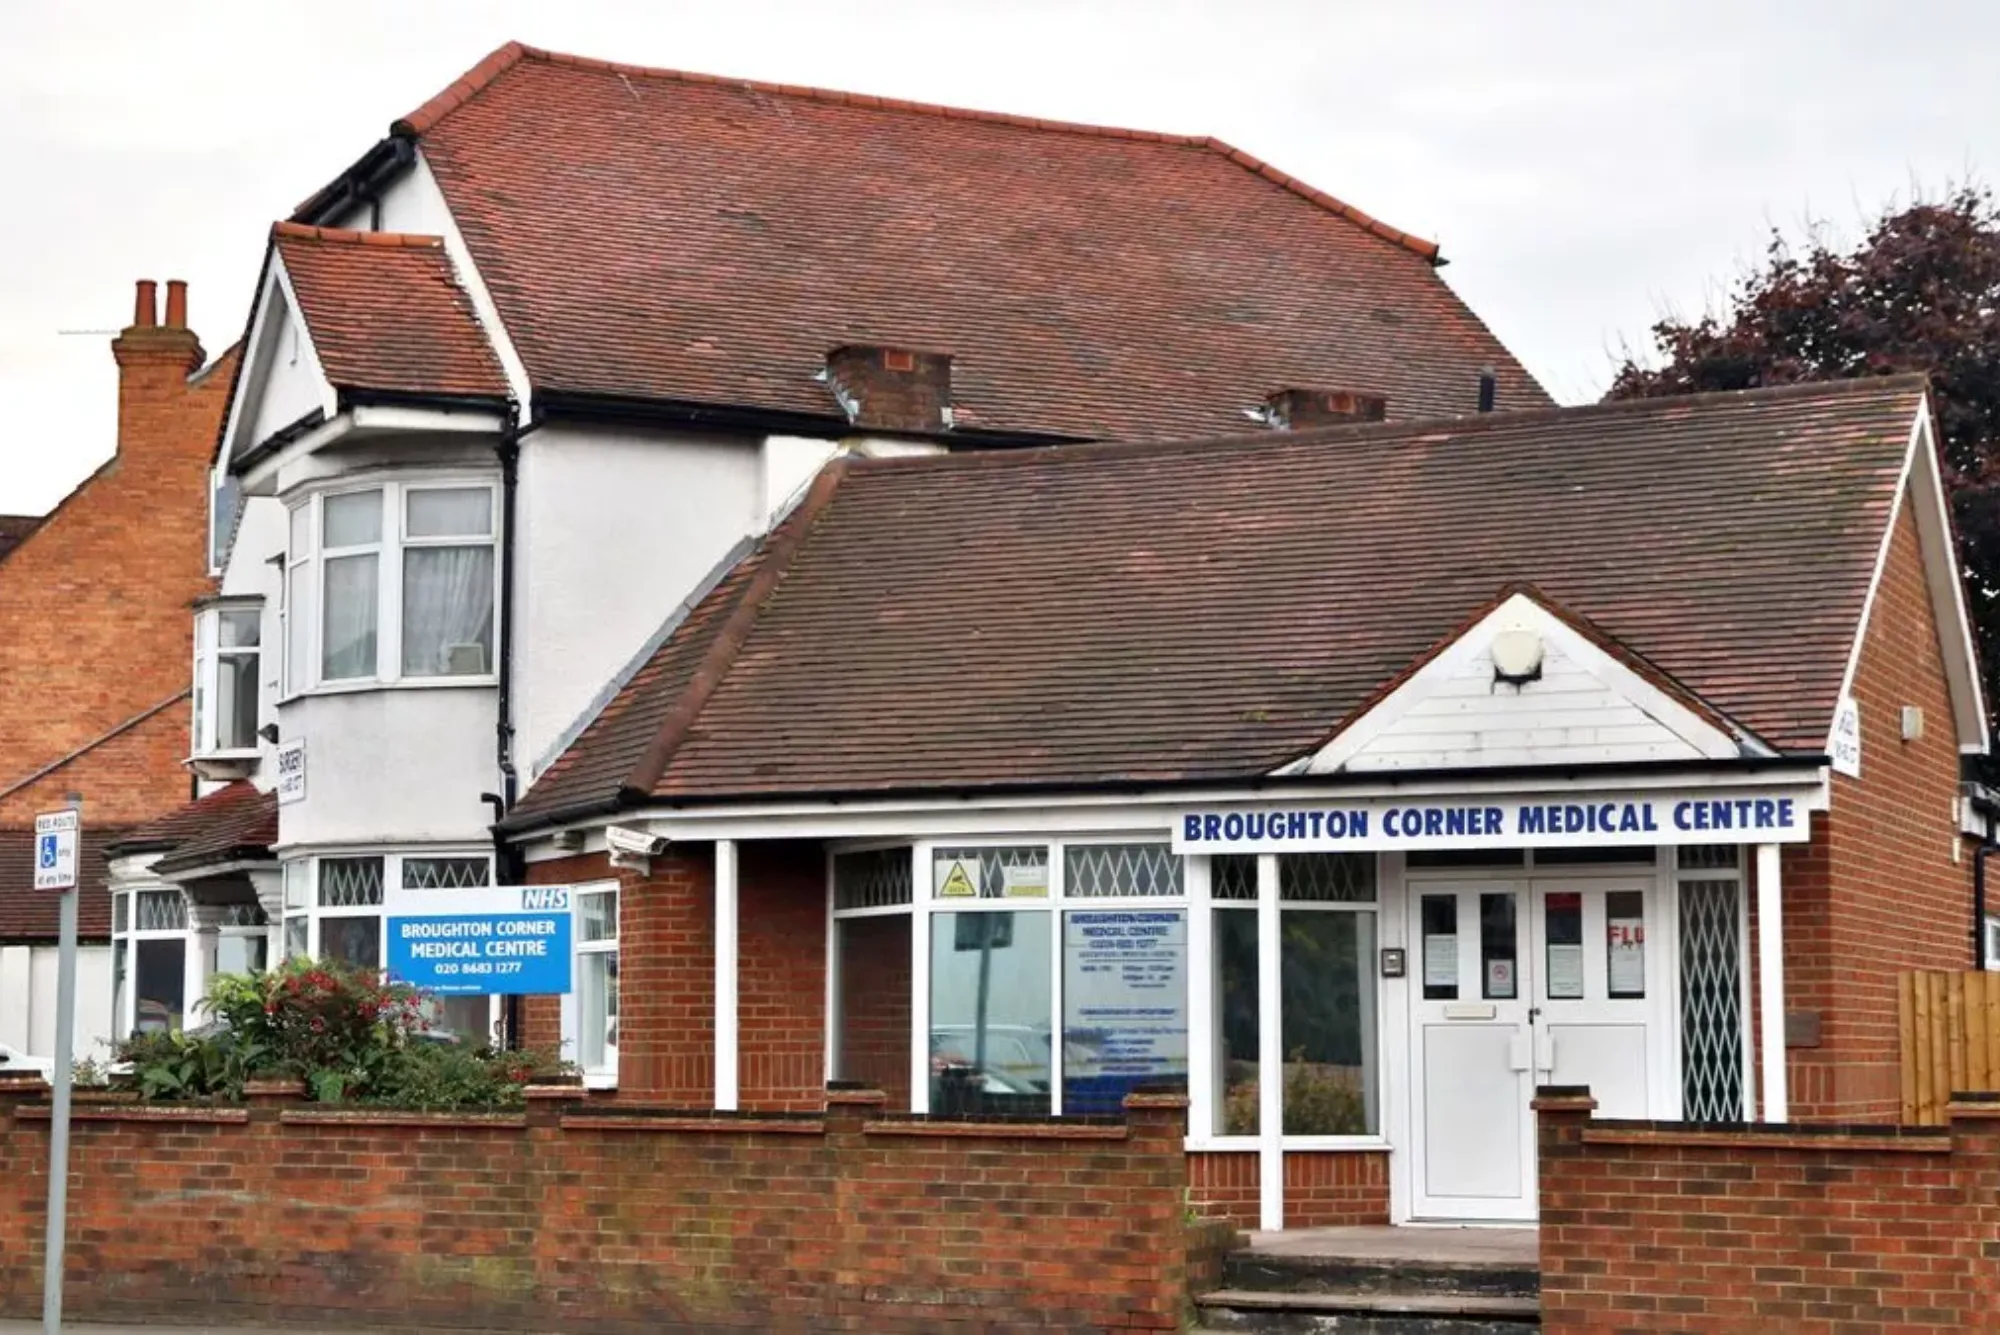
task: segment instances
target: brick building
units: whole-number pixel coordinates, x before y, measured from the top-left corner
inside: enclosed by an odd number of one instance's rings
[[[186,319],[186,285],[169,282],[162,315],[156,283],[139,282],[133,322],[110,345],[120,370],[115,453],[47,516],[34,521],[0,520],[0,1043],[43,1056],[52,1051],[55,899],[30,889],[32,817],[80,792],[86,800],[81,921],[84,942],[78,1037],[86,1047],[109,1037],[111,912],[102,849],[126,830],[188,801],[188,609],[208,588],[209,513],[206,480],[235,363],[233,350],[210,364]]]

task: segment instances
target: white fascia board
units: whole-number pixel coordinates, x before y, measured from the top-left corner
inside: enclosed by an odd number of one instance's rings
[[[238,437],[247,421],[253,421],[269,380],[268,358],[274,354],[279,330],[274,321],[288,321],[296,325],[311,374],[316,382],[321,408],[330,419],[337,410],[337,396],[326,376],[279,253],[274,245],[255,302],[255,311],[238,374],[238,393],[234,396],[224,428],[221,464],[226,470],[236,458],[260,442],[239,442]]]
[[[1838,700],[1844,700],[1851,694],[1866,636],[1892,545],[1894,533],[1909,486],[1920,440],[1925,439],[1927,410],[1920,408],[1914,419],[1891,505],[1880,536],[1875,560],[1844,670]],[[1834,729],[1839,711],[1836,707],[1836,715],[1828,719],[1826,749],[1830,755],[1835,747]]]
[[[1362,716],[1313,753],[1276,771],[1282,775],[1338,773],[1357,754],[1395,727],[1415,706],[1433,697],[1440,683],[1456,678],[1502,628],[1528,628],[1561,651],[1563,655],[1705,757],[1723,761],[1743,755],[1746,744],[1768,756],[1769,751],[1716,726],[1610,654],[1525,593],[1516,593],[1501,603]]]
[[[490,409],[452,409],[395,405],[356,404],[348,411],[356,431],[436,434],[459,433],[495,433],[504,427],[504,416]]]
[[[1973,633],[1955,546],[1955,536],[1940,468],[1936,441],[1927,398],[1919,419],[1919,438],[1913,449],[1914,464],[1908,475],[1913,511],[1955,717],[1961,752],[1985,755],[1991,743]]]
[[[439,216],[444,220],[442,235],[446,252],[474,310],[475,315],[499,361],[511,395],[517,403],[521,420],[528,421],[531,405],[531,386],[525,365],[507,331],[491,293],[479,271],[461,231],[419,145],[416,152],[413,174],[420,187],[434,195]]]
[[[281,470],[298,460],[345,438],[355,430],[351,415],[341,414],[319,425],[260,462],[240,478],[244,496],[264,496],[276,494],[275,482]]]
[[[677,842],[716,839],[898,839],[971,835],[999,839],[1162,831],[1171,826],[1174,812],[1196,807],[1296,805],[1353,799],[1546,795],[1640,793],[1665,789],[1783,789],[1810,812],[1827,809],[1830,771],[1825,767],[1773,770],[1720,766],[1710,772],[1682,765],[1668,773],[1637,771],[1593,775],[1553,765],[1545,775],[1482,776],[1479,771],[1398,782],[1394,774],[1372,775],[1367,782],[1163,789],[1136,793],[999,796],[953,800],[892,799],[844,802],[790,801],[677,809],[664,806],[632,809],[580,820],[530,835],[522,844],[531,862],[603,849],[602,829],[610,824],[643,829]],[[556,850],[552,837],[564,829],[584,832],[584,847]]]

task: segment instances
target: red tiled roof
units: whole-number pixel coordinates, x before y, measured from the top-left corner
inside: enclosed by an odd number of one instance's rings
[[[60,905],[58,893],[33,889],[34,835],[32,827],[0,829],[0,944],[51,943],[58,941]],[[127,833],[124,827],[94,827],[85,822],[79,848],[79,940],[102,941],[110,938],[111,916],[105,849]]]
[[[154,851],[163,854],[152,866],[161,873],[170,873],[214,863],[249,857],[267,858],[279,834],[276,794],[260,792],[251,782],[239,779],[123,836],[111,850],[113,857]]]
[[[1491,416],[1426,426],[1378,426],[1171,445],[1105,445],[851,462],[837,484],[793,515],[795,554],[774,538],[758,559],[776,567],[727,579],[530,790],[513,823],[634,792],[660,799],[1245,778],[1266,773],[1312,750],[1358,707],[1511,584],[1528,583],[1779,751],[1820,753],[1925,385],[1899,378]],[[689,696],[699,709],[666,727]]]
[[[10,551],[29,536],[42,522],[42,516],[26,516],[0,515],[0,561],[4,559]]]
[[[282,222],[275,225],[272,240],[296,296],[323,371],[335,388],[504,398],[508,385],[439,237],[312,227]]]
[[[829,392],[811,378],[836,345],[877,344],[950,352],[959,427],[1089,438],[1156,439],[1242,430],[1244,412],[1283,387],[1385,393],[1396,419],[1471,412],[1481,366],[1495,366],[1503,408],[1543,406],[1548,397],[1436,274],[1436,249],[1217,141],[1074,125],[585,60],[514,45],[503,48],[397,126],[417,138],[536,388],[836,416]]]

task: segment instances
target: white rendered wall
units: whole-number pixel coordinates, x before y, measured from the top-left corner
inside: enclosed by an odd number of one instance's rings
[[[445,841],[481,843],[490,838],[491,811],[479,794],[496,790],[496,690],[493,686],[370,689],[299,697],[282,706],[279,729],[286,740],[304,739],[306,754],[306,796],[280,807],[280,849],[333,844]]]
[[[756,441],[550,426],[523,438],[516,520],[515,724],[522,788],[553,758],[548,753],[692,590],[742,538],[761,529],[766,485],[764,461]]]
[[[36,1058],[54,1058],[55,1030],[59,952],[55,946],[0,946],[0,1042]],[[78,948],[76,1009],[73,1048],[76,1059],[104,1060],[109,1056],[111,1027],[111,950],[107,945],[83,945]]]
[[[278,299],[268,314],[273,323],[267,338],[270,352],[254,370],[261,380],[249,390],[254,404],[249,433],[241,438],[246,448],[262,441],[317,408],[325,407],[325,386],[294,315]]]

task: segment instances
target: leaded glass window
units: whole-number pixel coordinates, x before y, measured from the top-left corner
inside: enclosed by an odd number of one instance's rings
[[[1214,900],[1255,902],[1257,896],[1257,865],[1255,856],[1235,855],[1218,855],[1211,858],[1211,896]]]
[[[134,899],[134,929],[138,931],[170,931],[183,930],[187,925],[187,907],[185,898],[179,890],[150,890],[136,892]]]
[[[835,908],[840,910],[890,907],[910,904],[912,897],[912,851],[908,846],[835,854],[833,867]]]
[[[405,857],[401,859],[401,886],[407,890],[457,889],[484,887],[491,881],[491,862],[487,856],[451,857]]]
[[[1072,898],[1124,898],[1154,896],[1178,896],[1184,893],[1182,859],[1165,844],[1095,844],[1068,846],[1065,850],[1065,895]]]
[[[383,903],[383,863],[380,857],[327,857],[319,861],[319,902],[322,908],[344,908],[377,906]]]
[[[1348,903],[1372,903],[1376,898],[1375,872],[1376,860],[1373,854],[1343,853],[1282,854],[1279,861],[1280,899],[1291,902]]]

